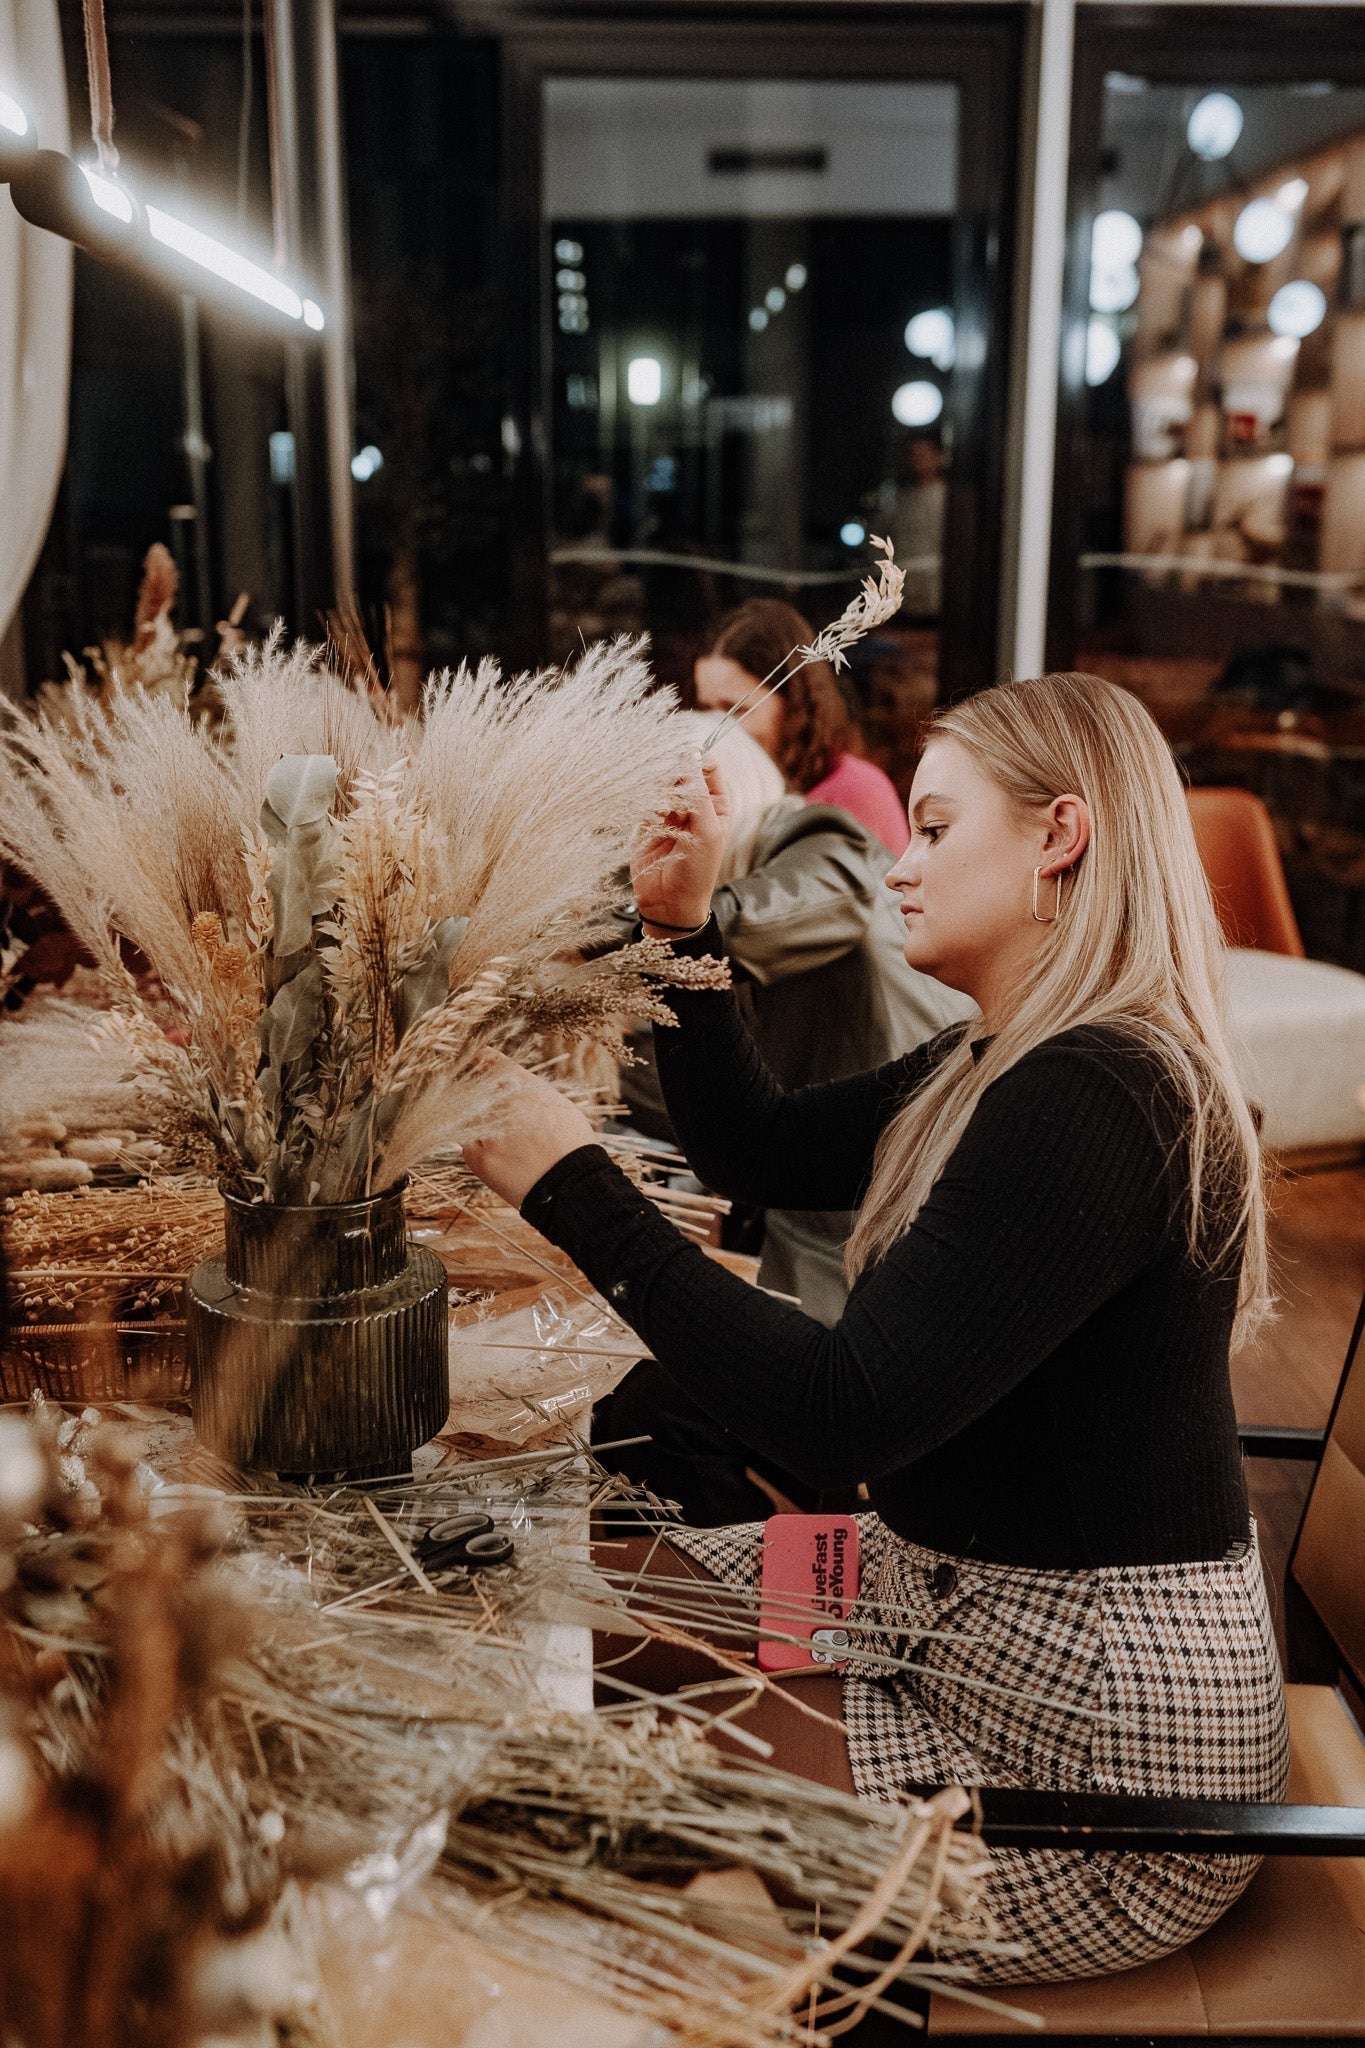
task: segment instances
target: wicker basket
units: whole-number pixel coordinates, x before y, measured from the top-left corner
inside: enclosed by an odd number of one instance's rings
[[[186,1400],[188,1393],[188,1369],[183,1318],[141,1322],[18,1323],[11,1328],[7,1345],[0,1352],[0,1400],[26,1401],[35,1389],[64,1404],[105,1404],[125,1400],[153,1403]]]

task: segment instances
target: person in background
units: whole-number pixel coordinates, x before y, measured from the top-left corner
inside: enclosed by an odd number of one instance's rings
[[[785,791],[780,769],[742,727],[731,725],[708,754],[723,774],[731,805],[726,848],[712,907],[747,1025],[767,1067],[788,1090],[843,1077],[897,1058],[975,1011],[968,999],[907,965],[899,916],[883,881],[890,863],[882,842],[842,808],[812,803]],[[829,1326],[838,1321],[848,1295],[843,1252],[854,1219],[847,1210],[797,1212],[768,1207],[759,1278],[762,1285],[799,1300],[806,1313]],[[662,1099],[647,1025],[631,1041],[638,1065],[623,1067],[620,1086],[634,1125],[645,1135],[676,1141]],[[711,714],[687,713],[700,747],[717,723]]]
[[[910,838],[905,809],[889,776],[855,751],[856,722],[830,665],[817,661],[799,670],[775,693],[764,698],[742,716],[747,732],[776,762],[789,786],[814,804],[837,805],[865,826],[897,858],[904,852]],[[755,598],[722,620],[709,650],[694,666],[698,707],[720,713],[728,711],[783,665],[795,649],[814,640],[814,628],[794,607],[776,600]]]
[[[942,599],[942,554],[947,492],[944,451],[934,436],[916,434],[901,445],[897,481],[881,514],[897,560],[907,570],[901,615],[906,619],[935,620],[940,616]]]

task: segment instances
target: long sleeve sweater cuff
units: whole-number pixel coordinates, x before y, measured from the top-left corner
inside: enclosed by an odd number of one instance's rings
[[[723,957],[722,933],[714,910],[705,923],[695,932],[669,941],[675,954],[685,958]],[[644,936],[645,920],[641,920],[636,929],[636,938]]]
[[[695,1251],[598,1145],[585,1145],[565,1156],[546,1172],[527,1194],[520,1211],[524,1220],[564,1251],[626,1319],[639,1329],[650,1279],[670,1257]]]

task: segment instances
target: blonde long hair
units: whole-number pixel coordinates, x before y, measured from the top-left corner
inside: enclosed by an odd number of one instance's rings
[[[1220,932],[1194,839],[1184,790],[1169,747],[1149,714],[1134,697],[1092,674],[1055,674],[993,687],[937,715],[928,736],[953,738],[1020,805],[1040,809],[1067,792],[1083,796],[1091,812],[1091,843],[1066,883],[1059,916],[1018,994],[1013,1012],[975,1061],[966,1035],[891,1122],[878,1147],[870,1187],[846,1254],[851,1279],[908,1231],[989,1086],[1043,1042],[1080,1025],[1118,1029],[1151,1058],[1157,1083],[1177,1101],[1183,1127],[1181,1171],[1188,1187],[1187,1231],[1190,1254],[1214,1269],[1242,1255],[1236,1343],[1247,1337],[1269,1308],[1263,1179],[1257,1133],[1228,1048],[1223,1006]]]

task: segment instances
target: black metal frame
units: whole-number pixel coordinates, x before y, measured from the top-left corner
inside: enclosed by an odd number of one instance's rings
[[[649,5],[582,0],[582,4],[526,6],[479,17],[503,36],[504,231],[506,328],[512,340],[511,405],[519,445],[512,504],[511,612],[518,638],[512,657],[529,663],[543,657],[547,615],[549,283],[541,230],[541,85],[551,75],[750,76],[944,80],[960,86],[959,203],[954,250],[959,310],[986,338],[981,361],[959,366],[951,383],[947,414],[954,431],[954,459],[948,494],[939,694],[964,695],[995,677],[1001,566],[1017,130],[1025,23],[1022,10],[1009,5],[938,6],[918,0],[834,0],[822,6],[795,0],[661,0]]]
[[[1047,667],[1062,670],[1074,664],[1078,635],[1076,598],[1083,504],[1065,480],[1083,474],[1085,420],[1084,347],[1074,345],[1089,318],[1089,246],[1101,174],[1101,130],[1105,73],[1112,71],[1136,74],[1169,84],[1287,84],[1310,74],[1365,87],[1365,47],[1356,10],[1344,6],[1194,5],[1173,12],[1168,6],[1082,5],[1077,6],[1058,410],[1047,633]]]

